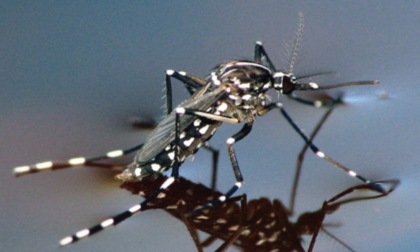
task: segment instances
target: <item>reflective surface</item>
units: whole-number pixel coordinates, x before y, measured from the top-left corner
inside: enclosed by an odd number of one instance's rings
[[[329,230],[358,251],[383,251],[412,250],[420,245],[417,235],[420,231],[419,208],[417,197],[420,161],[418,150],[419,111],[418,106],[420,72],[418,68],[419,54],[418,3],[387,5],[380,1],[364,3],[306,2],[227,2],[199,3],[157,4],[125,3],[95,5],[77,1],[71,4],[53,3],[3,4],[1,8],[0,127],[0,191],[1,195],[0,242],[6,251],[56,251],[59,239],[127,208],[142,199],[118,188],[112,173],[96,169],[73,169],[14,178],[11,172],[13,167],[51,159],[59,160],[82,155],[93,156],[118,148],[128,147],[143,141],[148,134],[129,128],[128,117],[139,115],[158,119],[162,116],[164,70],[168,69],[183,70],[204,77],[215,64],[228,59],[252,58],[254,41],[261,40],[277,67],[288,68],[288,48],[292,48],[300,11],[306,15],[303,45],[294,69],[297,76],[329,71],[338,73],[316,79],[328,83],[375,79],[381,80],[381,85],[373,87],[356,87],[343,89],[347,104],[335,110],[315,142],[324,152],[371,179],[400,178],[402,183],[393,194],[385,198],[346,206],[327,218],[327,222],[341,225]],[[247,192],[249,198],[267,196],[288,202],[296,155],[303,143],[280,115],[274,111],[257,121],[250,136],[236,145],[237,154],[246,182],[242,192]],[[182,223],[161,211],[151,211],[141,214],[108,231],[69,247],[66,251],[152,251],[168,249],[194,250],[194,245]],[[318,209],[323,201],[357,182],[323,161],[308,154],[297,200],[297,212]],[[224,192],[235,182],[225,150],[225,139],[238,130],[238,126],[227,125],[215,136],[211,145],[222,149],[218,187]],[[201,151],[181,168],[181,174],[191,180],[209,183],[210,154]],[[285,100],[285,107],[298,123],[309,133],[324,111]],[[325,235],[321,235],[316,246],[319,251],[344,249]],[[180,84],[176,94],[179,102],[187,97]]]

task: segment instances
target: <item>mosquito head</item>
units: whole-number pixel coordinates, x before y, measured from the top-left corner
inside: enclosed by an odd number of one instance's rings
[[[286,73],[279,71],[280,72],[276,72],[273,74],[274,84],[274,89],[282,93],[283,94],[289,94],[293,92],[299,84],[298,84],[295,76],[291,73]]]
[[[350,86],[371,85],[375,85],[380,83],[376,80],[360,81],[350,82],[334,84],[320,86],[315,82],[299,82],[300,79],[305,79],[301,76],[298,80],[293,73],[285,73],[281,71],[277,71],[271,76],[274,80],[273,88],[283,94],[291,94],[294,90],[308,91],[323,90],[339,88]]]

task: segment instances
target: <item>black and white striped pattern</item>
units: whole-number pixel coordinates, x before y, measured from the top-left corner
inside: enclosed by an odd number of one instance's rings
[[[15,167],[13,171],[16,176],[20,176],[32,173],[42,172],[42,171],[63,169],[65,168],[81,166],[88,165],[93,162],[116,158],[127,155],[134,152],[141,148],[143,144],[142,144],[126,149],[122,149],[110,151],[104,155],[90,158],[82,157],[77,157],[71,158],[64,162],[45,161],[30,165]]]
[[[65,237],[59,241],[59,245],[64,246],[73,243],[81,239],[85,238],[103,230],[109,227],[116,225],[121,222],[135,214],[141,211],[149,202],[149,200],[146,200],[141,203],[134,205],[127,210],[121,213],[110,218],[104,220],[98,224],[94,226],[89,228],[83,229],[77,232],[70,236]],[[175,177],[168,177],[162,184],[158,190],[157,190],[147,198],[155,198],[158,194],[166,189],[175,181]]]
[[[280,102],[269,103],[269,98],[266,92],[270,90],[274,90],[300,102],[310,104],[315,102],[298,99],[291,95],[295,90],[306,91],[320,90],[346,86],[378,84],[378,81],[364,81],[344,83],[327,86],[323,86],[313,82],[302,82],[291,72],[278,71],[268,56],[261,42],[256,42],[253,61],[239,60],[231,60],[217,65],[206,79],[195,76],[182,71],[167,70],[166,75],[167,99],[167,116],[158,124],[145,143],[128,149],[111,151],[102,156],[92,158],[78,157],[72,158],[63,163],[48,161],[38,163],[34,165],[16,167],[14,171],[17,176],[41,171],[61,169],[70,167],[88,165],[93,162],[122,156],[138,150],[133,163],[116,177],[123,181],[142,181],[171,169],[171,176],[160,188],[143,202],[118,215],[113,218],[107,219],[94,227],[82,230],[71,236],[64,238],[59,244],[66,245],[123,221],[139,211],[170,185],[174,180],[178,178],[180,165],[189,157],[206,145],[222,123],[245,123],[238,132],[227,139],[226,143],[232,168],[236,181],[228,191],[217,199],[196,210],[197,213],[227,200],[243,185],[244,181],[235,152],[234,145],[250,133],[257,116],[261,116],[274,109],[278,109],[288,122],[309,146],[316,155],[380,192],[384,192],[383,188],[360,175],[328,156],[313,144],[287,113]],[[172,110],[172,89],[171,78],[182,82],[191,95],[188,99]],[[290,68],[292,70],[297,53],[295,49]]]

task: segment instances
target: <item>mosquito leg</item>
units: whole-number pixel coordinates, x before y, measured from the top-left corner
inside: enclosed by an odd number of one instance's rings
[[[366,184],[371,186],[371,187],[379,192],[384,192],[384,189],[379,185],[371,183],[371,180],[367,179],[359,174],[343,165],[337,161],[330,157],[320,150],[317,146],[313,144],[305,134],[289,115],[283,107],[281,103],[272,103],[267,105],[264,109],[259,111],[259,115],[262,115],[270,111],[275,108],[279,109],[284,118],[285,118],[295,131],[296,131],[309,147],[315,155],[321,158],[330,163],[337,168],[347,173],[349,176],[354,177],[359,180]]]
[[[172,91],[172,83],[171,78],[174,78],[182,82],[187,90],[191,95],[197,91],[200,88],[206,84],[205,80],[196,76],[192,75],[182,71],[167,70],[166,73],[165,84],[166,82],[166,103],[167,115],[172,112],[173,104],[172,100],[173,96]],[[152,119],[139,117],[141,118],[133,118],[132,123],[134,127],[142,129],[152,129],[156,126],[156,122]]]
[[[172,168],[172,172],[171,176],[166,179],[157,190],[156,190],[143,201],[142,202],[131,207],[127,210],[121,213],[110,218],[106,219],[99,223],[89,228],[83,229],[73,234],[62,239],[59,243],[61,246],[65,246],[74,243],[83,238],[88,237],[105,229],[111,226],[114,226],[125,220],[144,209],[150,201],[154,200],[161,192],[165,190],[178,178],[179,174],[178,170],[180,165],[179,156],[179,148],[175,148],[175,162]],[[175,129],[176,132],[175,137],[175,143],[179,143],[180,125],[179,114],[176,114]]]
[[[217,184],[218,166],[219,154],[219,150],[209,145],[204,145],[203,147],[207,150],[211,152],[212,156],[212,169],[211,182],[210,186],[211,190],[215,191],[217,188]]]
[[[165,80],[166,84],[166,96],[167,102],[166,100],[167,108],[167,114],[171,114],[173,106],[172,97],[172,85],[171,78],[174,78],[182,82],[187,90],[190,94],[191,95],[195,93],[198,89],[202,87],[206,84],[205,80],[201,78],[187,73],[182,71],[167,70],[166,72],[166,76]]]
[[[338,103],[339,103],[343,102],[341,100],[333,99],[329,98],[329,99],[322,99],[311,100],[299,97],[294,94],[296,93],[292,93],[292,94],[287,95],[287,97],[297,102],[302,104],[307,105],[318,108],[326,107],[330,107],[334,106]]]
[[[293,72],[294,65],[296,62],[302,42],[304,27],[304,15],[301,13],[299,13],[299,24],[298,29],[296,33],[296,36],[294,45],[290,59],[288,72]],[[254,55],[254,60],[258,63],[266,66],[270,68],[271,71],[275,72],[276,70],[275,66],[274,65],[265,50],[263,46],[261,41],[257,41],[255,46]]]
[[[254,54],[254,60],[258,63],[266,66],[270,68],[271,71],[275,72],[276,70],[275,66],[274,65],[268,55],[263,46],[261,41],[256,41],[255,45]]]
[[[180,162],[179,159],[179,148],[175,148],[175,162],[172,168],[172,172],[171,176],[166,179],[157,190],[156,190],[143,201],[140,203],[133,206],[127,210],[121,213],[110,218],[104,220],[100,223],[93,226],[89,228],[83,229],[77,232],[70,236],[65,237],[59,242],[61,246],[63,246],[74,243],[83,238],[88,237],[105,229],[111,226],[114,226],[127,219],[139,212],[146,207],[148,203],[156,198],[161,192],[165,190],[177,179],[179,175],[179,170],[178,172]],[[180,121],[179,119],[180,115],[176,113],[175,130],[175,144],[179,144],[180,140],[179,133],[180,135]]]
[[[130,148],[115,150],[107,152],[105,155],[87,158],[85,157],[76,157],[68,159],[67,161],[61,162],[46,161],[30,165],[15,167],[14,169],[14,173],[16,176],[20,176],[32,173],[40,172],[50,170],[56,170],[68,168],[72,167],[83,166],[87,163],[116,158],[124,156],[134,152],[140,149],[144,144],[140,144]]]
[[[89,228],[83,229],[77,232],[70,236],[65,237],[61,239],[59,243],[62,247],[76,242],[84,238],[88,237],[105,229],[111,226],[114,226],[127,219],[140,211],[147,206],[148,203],[157,197],[159,193],[163,191],[171,185],[176,179],[172,176],[167,178],[158,190],[157,190],[142,202],[138,204],[134,205],[127,210],[121,213],[110,218],[104,220],[98,224],[93,226]]]
[[[221,203],[225,201],[232,195],[242,186],[243,182],[243,178],[236,157],[233,146],[234,143],[240,140],[244,137],[251,131],[253,122],[251,119],[240,131],[231,137],[227,139],[228,150],[232,166],[235,176],[237,182],[235,184],[226,194],[221,196],[217,199],[209,203],[205,206],[201,208],[194,210],[192,214],[200,212],[205,209],[213,207],[213,205]],[[232,123],[237,123],[240,121],[236,118],[223,116],[188,108],[179,107],[175,109],[176,115],[176,121],[175,125],[176,130],[175,137],[175,143],[180,144],[179,135],[180,123],[180,117],[186,114],[208,119],[216,121]],[[174,164],[173,172],[178,172],[176,167]]]
[[[233,171],[235,176],[236,182],[231,188],[231,189],[217,199],[207,204],[203,207],[194,210],[191,214],[196,214],[206,209],[208,209],[226,201],[228,199],[242,186],[244,182],[242,174],[240,170],[234,149],[233,144],[242,139],[251,131],[252,127],[252,122],[247,122],[240,131],[232,136],[233,137],[228,138],[226,142]]]
[[[102,168],[108,170],[119,172],[120,172],[124,171],[127,167],[128,163],[118,164],[113,164],[94,162],[86,162],[84,165],[84,167],[89,167]]]
[[[298,156],[296,164],[295,174],[292,187],[289,205],[289,210],[291,215],[292,214],[293,216],[294,210],[296,197],[298,185],[299,183],[302,166],[304,160],[304,156],[308,148],[308,144],[305,144],[304,146],[299,153]],[[316,136],[323,125],[332,112],[335,107],[335,106],[329,108],[315,127],[313,131],[309,137],[309,141],[312,142],[315,137]]]

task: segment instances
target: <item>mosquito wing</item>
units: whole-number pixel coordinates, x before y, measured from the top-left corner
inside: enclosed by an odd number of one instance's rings
[[[175,113],[173,110],[168,116],[159,123],[146,141],[143,147],[138,153],[136,157],[136,162],[140,164],[148,162],[156,156],[175,140]],[[209,82],[206,86],[200,89],[189,98],[178,106],[179,107],[204,111],[211,106],[225,94],[225,88],[221,87],[208,92],[208,88],[213,84]],[[195,120],[196,116],[185,115],[180,118],[180,130],[183,131]]]

